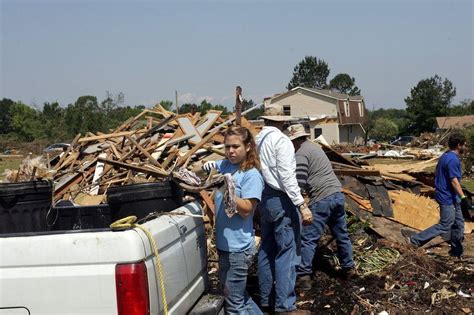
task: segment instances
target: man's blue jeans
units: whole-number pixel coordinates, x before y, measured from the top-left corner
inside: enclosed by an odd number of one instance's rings
[[[344,205],[344,193],[338,192],[310,205],[313,216],[313,221],[311,225],[303,226],[302,234],[301,263],[297,268],[298,276],[308,275],[312,275],[312,263],[317,247],[320,238],[324,232],[326,223],[328,225],[332,234],[336,241],[337,247],[337,255],[342,268],[350,268],[354,266],[354,262],[352,258],[352,246],[347,229]]]
[[[423,231],[420,232],[411,237],[411,242],[417,246],[421,246],[437,236],[442,235],[450,237],[450,242],[451,246],[450,255],[460,257],[463,253],[463,247],[462,242],[464,238],[464,221],[460,205],[461,204],[457,203],[456,204],[444,205],[440,205],[440,222]]]
[[[261,244],[258,256],[258,275],[260,294],[261,299],[260,303],[262,307],[273,306],[276,312],[292,311],[296,309],[295,303],[296,301],[295,286],[296,278],[296,266],[299,262],[299,257],[297,254],[297,243],[299,239],[300,229],[301,225],[298,210],[292,203],[286,193],[272,189],[266,186],[263,192],[260,206],[261,214],[260,218],[261,236]]]
[[[226,314],[232,314],[259,315],[263,314],[262,312],[246,291],[248,268],[255,253],[255,249],[253,248],[243,252],[231,252],[219,251],[219,277],[225,298],[225,306]]]

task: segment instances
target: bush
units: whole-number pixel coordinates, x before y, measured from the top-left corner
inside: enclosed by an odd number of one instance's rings
[[[386,118],[380,118],[375,121],[374,126],[372,130],[370,130],[370,138],[374,138],[380,141],[385,141],[389,140],[398,135],[399,130],[397,124],[391,120]]]

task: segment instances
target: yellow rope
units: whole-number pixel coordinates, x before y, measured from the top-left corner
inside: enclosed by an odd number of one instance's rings
[[[110,226],[111,229],[137,228],[142,230],[148,238],[152,246],[153,253],[156,257],[156,269],[158,270],[158,274],[156,271],[155,274],[156,278],[160,285],[163,305],[165,315],[168,315],[168,309],[166,297],[164,281],[161,263],[157,246],[155,241],[152,235],[146,228],[134,222],[138,221],[136,216],[129,216],[124,218],[123,218],[112,223]]]

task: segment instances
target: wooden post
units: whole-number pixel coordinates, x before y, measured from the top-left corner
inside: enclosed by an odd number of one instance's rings
[[[241,125],[241,121],[242,103],[242,88],[239,86],[237,86],[236,89],[236,100],[235,104],[236,116],[236,125],[240,126]]]
[[[179,112],[178,97],[178,93],[176,89],[175,91],[175,95],[176,109],[176,113],[178,116]]]

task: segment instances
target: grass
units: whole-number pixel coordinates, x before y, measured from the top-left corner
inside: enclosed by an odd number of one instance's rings
[[[473,192],[474,192],[474,179],[472,178],[464,178],[463,180],[462,178],[461,184],[470,191]]]
[[[18,158],[7,157],[3,157],[1,158],[0,159],[0,179],[2,179],[2,178],[1,174],[7,169],[18,169],[24,157]]]

